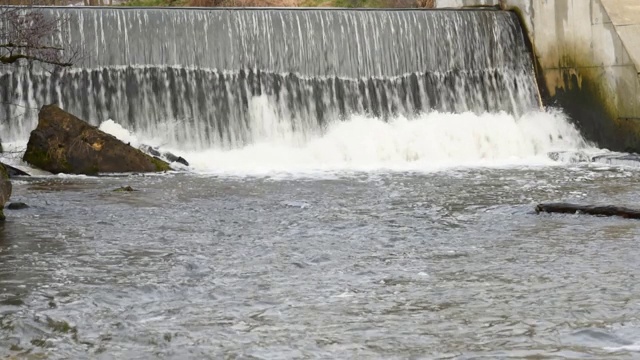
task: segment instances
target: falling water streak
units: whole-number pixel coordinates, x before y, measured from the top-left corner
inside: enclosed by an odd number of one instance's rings
[[[0,67],[0,87],[12,90],[1,94],[0,120],[8,140],[24,139],[35,125],[38,105],[58,103],[67,110],[95,124],[111,118],[133,130],[160,137],[173,144],[185,144],[194,149],[240,147],[255,141],[260,131],[247,127],[262,110],[250,105],[253,97],[265,95],[283,127],[287,127],[305,136],[316,136],[331,123],[355,113],[366,113],[383,118],[400,115],[410,118],[418,113],[432,111],[481,113],[505,111],[518,116],[539,105],[531,58],[516,16],[508,12],[488,11],[373,11],[257,10],[124,9],[112,8],[91,9],[45,8],[45,12],[70,19],[64,43],[78,47],[86,56],[76,69],[39,72],[23,68]]]

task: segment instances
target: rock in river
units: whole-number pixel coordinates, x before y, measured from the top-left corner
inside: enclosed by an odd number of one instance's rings
[[[20,210],[29,208],[30,207],[26,204],[22,202],[13,202],[8,205],[7,204],[7,209],[12,210]]]
[[[170,170],[169,164],[157,158],[152,157],[104,132],[54,105],[48,105],[40,109],[38,127],[32,131],[23,160],[41,169],[55,173],[64,173],[93,175],[99,173],[144,172],[152,172]]]
[[[160,158],[170,163],[176,162],[181,164],[185,166],[189,166],[189,162],[181,156],[177,156],[170,152],[162,152],[157,148],[147,145],[140,145],[140,150],[152,156]]]
[[[6,168],[9,178],[19,177],[20,176],[30,176],[29,174],[20,169],[14,167],[10,165],[4,163],[0,163],[1,164]]]
[[[3,210],[5,204],[9,199],[11,195],[12,191],[12,185],[10,181],[9,182],[9,177],[6,169],[0,162],[0,221],[5,221],[5,216]]]

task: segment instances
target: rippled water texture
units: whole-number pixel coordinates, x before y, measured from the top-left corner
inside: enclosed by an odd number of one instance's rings
[[[14,200],[29,202],[30,209],[11,212],[0,233],[0,354],[45,354],[44,358],[172,358],[176,359],[229,358],[503,358],[507,357],[630,358],[640,356],[640,286],[638,269],[640,221],[572,215],[536,215],[531,211],[536,202],[564,200],[636,206],[640,199],[636,185],[639,170],[610,167],[581,166],[492,169],[462,169],[431,173],[342,173],[313,178],[223,177],[182,174],[95,178],[41,178],[15,184]],[[125,194],[110,190],[128,184],[140,191]]]

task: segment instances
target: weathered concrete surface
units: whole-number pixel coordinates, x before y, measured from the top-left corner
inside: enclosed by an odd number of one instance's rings
[[[547,95],[546,104],[562,107],[578,126],[586,138],[612,150],[640,152],[640,0],[438,0],[437,7],[457,7],[487,5],[501,5],[519,12],[530,37],[539,66],[542,93]]]
[[[640,74],[640,1],[636,0],[601,0],[604,9],[607,13],[609,18],[620,38],[622,43]]]
[[[617,26],[621,26],[639,24],[640,22],[640,3],[636,0],[601,0],[613,24]]]
[[[549,104],[562,106],[588,139],[612,150],[640,152],[640,86],[637,67],[628,49],[640,40],[638,34],[629,34],[623,39],[619,33],[620,28],[612,21],[611,12],[603,5],[607,0],[572,1],[568,0],[550,1],[532,0],[532,14],[526,15],[532,18],[533,43],[544,77],[549,96]],[[640,8],[625,5],[636,5],[636,0],[614,0],[607,5],[614,11],[630,13],[619,23],[629,26],[628,19],[640,18]],[[636,10],[638,15],[630,14]]]

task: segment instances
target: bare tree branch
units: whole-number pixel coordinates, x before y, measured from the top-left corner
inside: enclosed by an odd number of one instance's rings
[[[68,48],[68,44],[63,44],[63,31],[68,20],[62,17],[33,6],[41,3],[35,0],[22,6],[6,6],[0,7],[0,64],[38,63],[64,67],[72,66],[74,62],[79,61],[79,52]]]
[[[4,56],[0,56],[0,63],[7,64],[11,64],[16,62],[22,59],[41,62],[49,64],[54,65],[65,67],[69,67],[73,65],[73,63],[67,62],[61,62],[54,60],[50,58],[42,58],[35,56],[23,54],[13,54],[15,55]]]
[[[22,45],[10,43],[6,43],[8,44],[0,44],[0,48],[5,48],[9,49],[11,48],[18,49],[31,48],[27,45]],[[40,47],[36,47],[36,49],[50,49],[54,50],[63,51],[64,49],[65,48],[54,46],[38,46]]]

